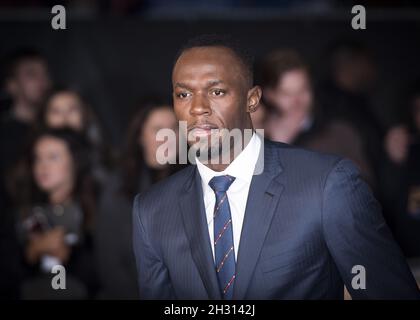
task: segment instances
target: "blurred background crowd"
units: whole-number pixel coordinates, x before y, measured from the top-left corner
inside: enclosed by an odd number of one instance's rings
[[[266,138],[318,151],[338,154],[353,160],[381,203],[386,221],[408,259],[420,258],[420,61],[420,7],[411,1],[402,1],[396,8],[391,1],[360,1],[367,9],[367,30],[357,31],[350,27],[352,1],[257,1],[222,0],[218,1],[66,1],[68,30],[52,31],[50,23],[52,1],[1,1],[0,8],[1,66],[0,121],[0,297],[7,299],[135,299],[137,295],[136,271],[131,246],[131,207],[134,196],[183,167],[178,165],[160,165],[156,160],[156,132],[162,128],[178,129],[172,108],[170,78],[173,59],[178,49],[188,38],[201,33],[233,34],[255,57],[255,82],[264,89],[260,109],[251,115],[255,128],[264,129]],[[63,263],[67,272],[67,290],[51,290],[51,266]]]

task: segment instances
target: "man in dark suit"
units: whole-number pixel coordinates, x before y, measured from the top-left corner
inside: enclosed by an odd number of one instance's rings
[[[199,141],[196,164],[188,167],[154,186],[147,192],[135,197],[133,213],[133,243],[138,270],[140,297],[144,299],[342,299],[344,283],[353,298],[382,298],[419,299],[419,291],[402,254],[392,237],[382,217],[379,206],[368,187],[360,178],[358,170],[349,160],[294,148],[284,144],[266,141],[255,133],[251,138],[243,140],[244,146],[238,156],[230,149],[231,161],[226,164],[217,161],[205,163],[200,156],[206,154],[212,159],[220,159],[221,146],[226,137],[219,129],[238,129],[242,132],[252,128],[250,113],[256,110],[261,94],[260,88],[252,85],[252,65],[246,55],[235,46],[215,38],[207,37],[192,42],[182,50],[176,61],[173,71],[174,107],[178,119],[187,122],[189,144]],[[200,144],[203,137],[209,138],[210,144]]]

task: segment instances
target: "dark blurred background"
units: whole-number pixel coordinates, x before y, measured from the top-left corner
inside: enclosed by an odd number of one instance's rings
[[[300,51],[312,66],[318,79],[325,75],[328,61],[326,56],[329,44],[339,39],[355,38],[369,46],[374,53],[379,73],[374,93],[375,111],[385,125],[390,125],[398,111],[398,96],[407,84],[418,76],[418,58],[420,54],[420,4],[414,1],[388,1],[168,1],[65,1],[61,3],[67,8],[67,30],[53,30],[50,23],[52,16],[50,9],[56,2],[49,1],[1,1],[0,16],[1,56],[20,46],[32,46],[39,49],[47,56],[54,80],[59,83],[77,84],[86,94],[100,117],[112,142],[118,144],[122,136],[130,111],[136,99],[151,92],[169,95],[171,91],[170,75],[174,56],[181,45],[192,36],[204,33],[229,33],[239,39],[257,58],[273,49],[281,47],[292,47]],[[367,30],[352,30],[351,25],[351,8],[353,4],[364,4],[367,11]],[[35,7],[22,6],[27,2]]]

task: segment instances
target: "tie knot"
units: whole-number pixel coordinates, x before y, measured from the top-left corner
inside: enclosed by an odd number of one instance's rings
[[[223,175],[225,176],[216,176],[212,178],[209,182],[209,186],[216,192],[226,192],[235,179],[236,178],[228,175]]]

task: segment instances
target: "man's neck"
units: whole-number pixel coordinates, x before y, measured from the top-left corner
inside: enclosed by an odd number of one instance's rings
[[[218,159],[218,161],[211,161],[215,159],[209,159],[209,160],[205,165],[210,169],[217,172],[221,172],[225,170],[236,158],[245,148],[247,146],[253,135],[252,134],[249,138],[247,135],[243,134],[242,146],[240,152],[235,153],[235,148],[231,146],[229,151],[230,151],[229,161],[228,163],[224,163],[223,159],[223,155],[217,155]],[[254,131],[253,134],[255,134]],[[214,163],[211,162],[216,162]]]
[[[221,172],[225,170],[230,164],[231,162],[227,164],[220,163],[222,164],[218,164],[206,163],[205,165],[212,170],[217,172]],[[232,157],[232,154],[231,155]]]

